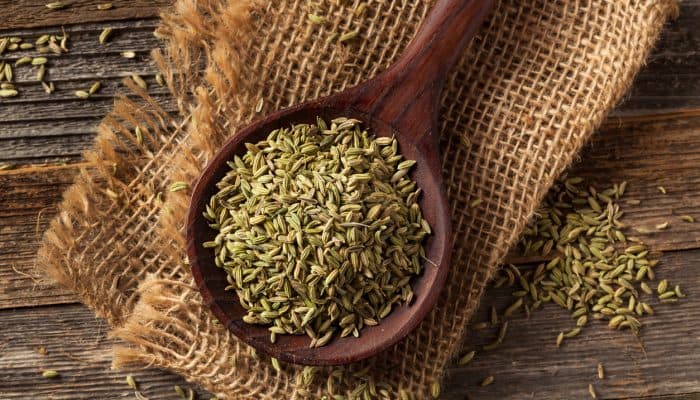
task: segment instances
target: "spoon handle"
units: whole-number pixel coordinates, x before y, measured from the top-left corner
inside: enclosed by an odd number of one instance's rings
[[[387,70],[368,83],[355,102],[356,108],[389,123],[406,135],[418,135],[413,138],[416,143],[431,130],[437,117],[436,112],[440,95],[444,82],[449,71],[459,59],[472,37],[483,21],[493,8],[494,0],[437,0],[415,37],[405,50],[402,56]]]

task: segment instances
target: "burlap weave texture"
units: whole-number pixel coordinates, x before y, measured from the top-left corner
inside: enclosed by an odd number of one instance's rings
[[[53,277],[76,292],[115,328],[113,334],[131,344],[115,349],[115,365],[140,362],[172,370],[225,398],[245,399],[318,398],[330,391],[345,394],[364,384],[393,399],[401,388],[419,399],[427,398],[430,384],[438,382],[458,346],[487,281],[517,237],[554,179],[563,171],[605,115],[626,91],[667,19],[676,9],[673,0],[501,0],[452,73],[442,97],[440,123],[444,175],[453,216],[454,248],[448,282],[436,307],[419,327],[399,344],[372,359],[345,368],[341,379],[328,368],[319,369],[311,380],[298,366],[284,365],[280,373],[222,328],[203,306],[185,262],[183,222],[188,202],[188,192],[168,193],[168,185],[175,181],[193,182],[205,163],[228,137],[255,116],[255,105],[263,98],[263,113],[341,90],[377,74],[399,55],[429,11],[431,1],[369,0],[364,15],[354,15],[360,1],[210,1],[180,0],[164,14],[160,30],[166,50],[154,54],[181,112],[173,117],[136,86],[131,87],[141,100],[121,99],[101,126],[95,149],[85,156],[95,166],[83,172],[65,195],[60,214],[46,234],[40,262]],[[341,46],[332,35],[357,30],[360,35]],[[309,22],[308,13],[324,16],[327,22],[319,25]],[[142,142],[131,133],[137,124],[145,137]],[[475,198],[483,200],[477,207],[468,207]]]

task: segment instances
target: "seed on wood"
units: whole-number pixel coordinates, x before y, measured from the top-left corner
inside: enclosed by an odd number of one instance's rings
[[[481,381],[480,386],[484,387],[490,385],[494,382],[494,376],[490,375],[491,376],[488,376]]]
[[[145,90],[147,90],[148,86],[144,79],[140,76],[137,74],[132,74],[131,77],[132,80],[140,87]]]
[[[42,376],[45,378],[50,378],[48,379],[60,377],[59,376],[59,374],[57,371],[53,370],[45,370],[42,372]]]
[[[103,43],[107,42],[111,35],[113,30],[111,27],[106,27],[108,28],[104,28],[100,34],[98,39],[100,44],[105,44]]]
[[[14,89],[0,89],[0,97],[5,98],[14,97],[18,95],[18,91]]]
[[[48,9],[53,10],[57,10],[64,9],[66,6],[63,2],[59,1],[54,1],[56,2],[52,2],[45,5]]]
[[[458,365],[465,365],[472,361],[476,353],[475,351],[470,351],[461,357],[458,361]]]

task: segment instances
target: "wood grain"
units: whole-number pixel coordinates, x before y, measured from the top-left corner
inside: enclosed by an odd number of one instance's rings
[[[662,32],[659,41],[647,61],[647,65],[638,74],[630,91],[621,104],[612,114],[616,115],[641,115],[651,112],[667,112],[680,109],[700,108],[700,51],[700,31],[697,24],[700,19],[700,0],[685,0],[679,3],[679,14],[677,19],[670,21]]]
[[[107,0],[103,1],[87,0],[61,0],[67,7],[61,10],[51,10],[44,6],[56,0],[24,0],[20,1],[8,0],[0,0],[0,5],[3,10],[3,23],[0,31],[10,29],[65,25],[99,21],[124,20],[157,16],[165,6],[172,4],[173,0]],[[114,9],[103,11],[97,10],[97,4],[108,3],[113,3]]]
[[[0,384],[0,396],[3,400],[36,399],[71,400],[84,399],[89,400],[100,399],[135,398],[125,381],[126,373],[132,373],[142,393],[150,399],[178,399],[172,387],[177,384],[185,388],[192,387],[181,378],[173,374],[153,368],[122,371],[111,370],[111,350],[116,341],[107,338],[108,327],[89,310],[81,305],[66,305],[14,310],[5,310],[0,312]],[[41,378],[41,371],[52,368],[60,373],[60,377],[56,379]],[[49,355],[41,355],[36,350],[43,345],[47,350]],[[211,396],[200,390],[198,399],[209,399]]]
[[[590,324],[579,338],[565,342],[561,349],[556,350],[554,339],[558,331],[574,325],[566,312],[554,306],[546,306],[528,319],[522,314],[513,317],[506,340],[498,351],[480,353],[472,363],[462,367],[451,366],[442,399],[463,400],[467,393],[477,399],[587,399],[587,383],[594,383],[601,398],[626,398],[685,399],[696,398],[700,387],[700,354],[697,350],[700,343],[700,278],[695,263],[700,255],[700,250],[666,253],[658,273],[672,282],[683,282],[688,297],[678,304],[656,306],[657,315],[646,319],[640,342],[625,332],[610,331],[601,324]],[[4,310],[0,310],[0,319],[3,327],[0,331],[0,391],[5,399],[26,398],[26,387],[32,387],[32,394],[41,398],[52,394],[54,399],[116,398],[127,395],[128,391],[123,382],[124,373],[109,371],[110,357],[109,352],[114,342],[106,339],[107,326],[87,309],[78,305],[66,305]],[[152,399],[173,398],[170,387],[175,381],[170,375],[154,370],[146,370],[135,374]],[[509,293],[506,289],[489,290],[475,320],[485,320],[488,306],[492,304],[502,309],[508,305]],[[467,338],[465,350],[489,342],[493,331],[480,331]],[[42,368],[58,369],[64,377],[60,381],[47,381],[36,376]],[[606,366],[606,379],[602,381],[595,378],[597,361]],[[477,385],[487,374],[493,374],[497,382],[486,388]],[[51,353],[46,357],[38,355],[35,348],[44,345]]]
[[[34,67],[24,66],[15,68],[14,75],[20,95],[14,98],[0,99],[0,159],[13,164],[56,162],[80,162],[81,153],[91,146],[97,124],[112,107],[115,94],[124,92],[123,79],[135,73],[140,75],[150,84],[149,91],[156,98],[160,100],[166,109],[174,110],[174,106],[166,95],[166,89],[155,84],[155,68],[149,61],[150,51],[159,45],[152,33],[158,23],[154,18],[127,22],[95,23],[73,26],[66,29],[70,36],[69,52],[61,55],[48,55],[46,79],[56,85],[56,91],[49,96],[36,80]],[[33,40],[43,34],[57,33],[61,30],[42,28],[41,29],[8,31],[8,34]],[[88,100],[81,100],[74,95],[75,90],[85,90],[97,81],[101,81],[102,89]],[[101,45],[97,39],[102,29],[107,26],[114,28],[110,42]],[[36,52],[25,51],[4,54],[2,60],[12,62],[22,56],[37,56]],[[137,58],[125,59],[120,53],[127,50],[137,52]]]
[[[496,350],[479,352],[474,361],[463,367],[451,366],[445,386],[445,399],[464,399],[466,392],[476,399],[588,399],[587,384],[593,383],[600,398],[644,398],[662,395],[686,395],[700,391],[700,324],[700,276],[696,261],[700,256],[700,250],[664,253],[656,279],[668,278],[671,283],[681,283],[688,297],[676,304],[657,305],[655,298],[651,303],[656,312],[654,316],[642,319],[644,325],[639,341],[627,332],[610,331],[603,322],[595,321],[587,326],[578,337],[567,341],[557,350],[554,340],[559,331],[571,329],[575,324],[566,311],[551,304],[532,314],[530,320],[521,312],[510,321],[506,341]],[[510,290],[503,288],[488,290],[474,321],[486,321],[489,308],[493,304],[500,312],[511,303]],[[464,351],[475,349],[493,340],[493,330],[472,332],[466,340]],[[488,375],[495,375],[495,384],[481,389],[479,382]],[[596,365],[603,362],[607,377],[602,381],[597,378]]]
[[[42,233],[55,213],[57,205],[61,198],[61,194],[72,182],[79,169],[73,166],[40,169],[31,172],[11,171],[0,172],[0,308],[22,307],[43,304],[53,304],[77,301],[75,296],[43,277],[34,268],[34,262]]]

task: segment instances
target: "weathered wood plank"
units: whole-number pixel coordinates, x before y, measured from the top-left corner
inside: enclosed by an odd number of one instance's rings
[[[566,311],[555,305],[548,305],[527,319],[523,313],[516,314],[510,322],[506,340],[497,350],[479,352],[474,361],[464,367],[452,366],[445,390],[447,399],[463,399],[467,393],[477,399],[588,399],[587,384],[593,383],[600,398],[639,398],[692,393],[698,399],[700,390],[700,335],[700,276],[696,261],[700,256],[700,250],[665,253],[657,274],[674,283],[681,283],[688,296],[677,304],[657,305],[655,299],[651,301],[657,314],[643,319],[644,325],[639,341],[627,332],[610,331],[603,322],[595,321],[584,329],[579,337],[565,341],[560,350],[555,347],[555,339],[558,332],[570,329],[575,323]],[[474,321],[488,320],[487,312],[492,304],[501,312],[511,301],[509,288],[489,289]],[[486,330],[473,332],[467,336],[464,350],[470,350],[492,341],[494,332]],[[484,388],[478,386],[482,379],[489,375],[495,375],[495,384]],[[607,377],[600,381],[596,376],[597,362],[603,362]]]
[[[152,32],[158,24],[157,18],[122,22],[92,23],[67,27],[66,31],[70,34],[69,52],[59,56],[51,54],[45,55],[49,59],[45,79],[55,83],[56,91],[47,95],[36,79],[36,68],[29,66],[21,66],[14,69],[14,80],[20,92],[20,96],[0,100],[0,159],[16,164],[55,162],[76,162],[81,160],[80,154],[92,145],[95,129],[101,118],[112,108],[115,94],[125,90],[122,80],[129,75],[137,73],[150,83],[149,92],[161,101],[166,109],[175,110],[166,89],[154,83],[155,67],[149,60],[150,51],[159,45]],[[60,33],[60,29],[53,28],[6,31],[8,35],[18,36],[32,42],[42,34]],[[74,91],[88,89],[96,80],[102,82],[102,89],[88,100],[81,100],[75,96]],[[11,63],[20,57],[39,55],[34,51],[24,51],[4,54],[1,59]],[[107,44],[99,44],[98,35],[106,25],[114,29],[111,39]],[[138,54],[133,60],[122,57],[121,52],[131,50]]]
[[[443,399],[451,400],[464,399],[467,393],[478,399],[567,398],[587,398],[587,382],[593,382],[602,398],[619,398],[624,397],[674,399],[696,398],[700,386],[699,351],[700,297],[695,288],[700,287],[700,274],[696,273],[694,262],[700,255],[700,250],[666,253],[659,271],[673,282],[684,282],[688,297],[678,304],[657,307],[657,314],[646,319],[640,343],[627,333],[610,331],[601,324],[591,324],[577,339],[568,341],[557,351],[553,342],[557,332],[574,324],[567,313],[553,306],[545,307],[528,319],[521,315],[514,316],[506,341],[498,351],[480,353],[471,365],[451,368]],[[111,341],[105,339],[106,325],[83,306],[68,305],[8,310],[0,310],[0,339],[3,349],[0,353],[0,391],[6,399],[24,398],[27,387],[32,387],[32,394],[41,398],[51,393],[54,399],[116,398],[129,393],[123,382],[124,373],[109,371]],[[145,392],[153,398],[170,398],[173,381],[169,375],[156,371],[148,370],[136,374]],[[485,319],[488,306],[493,304],[502,310],[508,303],[508,290],[502,289],[488,291],[476,320]],[[468,337],[466,349],[491,341],[491,332],[481,331]],[[64,377],[57,381],[48,381],[37,377],[42,368],[58,369]],[[601,382],[595,378],[596,363],[604,362],[607,378]],[[495,375],[496,383],[486,388],[478,388],[479,381],[488,374]],[[51,352],[48,356],[40,356],[34,350],[43,345]]]
[[[700,52],[700,32],[697,27],[700,20],[700,0],[686,0],[680,2],[679,15],[677,19],[668,23],[646,65],[639,73],[630,92],[622,103],[613,113],[617,115],[632,114],[639,114],[688,108],[700,108],[700,67]]]
[[[100,21],[123,20],[158,16],[162,9],[174,2],[170,0],[112,0],[108,1],[80,0],[62,0],[68,6],[62,10],[50,10],[44,6],[54,0],[26,0],[20,1],[2,0],[3,18],[2,30],[12,29],[74,24]],[[112,2],[114,9],[103,11],[97,10],[97,4]]]
[[[33,398],[38,399],[98,399],[135,398],[125,381],[127,373],[133,374],[142,393],[152,399],[173,399],[178,398],[173,389],[173,385],[180,385],[184,388],[192,387],[179,377],[161,370],[151,369],[128,371],[111,371],[111,350],[115,341],[106,338],[108,328],[102,320],[96,319],[91,311],[81,305],[67,305],[14,310],[3,310],[0,314],[0,397],[4,400]],[[41,371],[52,368],[60,373],[60,377],[56,379],[41,378]],[[37,349],[43,346],[48,351],[47,355],[38,354]],[[207,399],[211,397],[200,390],[200,399]]]
[[[30,172],[12,171],[0,172],[0,308],[8,308],[78,301],[76,297],[40,275],[34,268],[34,262],[42,233],[55,213],[63,191],[71,184],[78,170],[75,166],[43,168],[39,171]]]
[[[19,129],[11,132],[12,137],[36,137],[39,142],[36,146],[32,145],[32,139],[11,143],[12,149],[19,148],[23,154],[37,154],[32,158],[14,156],[14,163],[65,161],[79,161],[76,150],[81,151],[88,147],[90,142],[86,137],[71,147],[61,146],[60,141],[43,141],[41,131],[34,131],[30,125],[22,127],[22,123],[51,123],[39,115],[36,110],[41,109],[41,114],[68,118],[73,122],[85,120],[85,125],[79,134],[85,134],[85,128],[92,127],[111,106],[110,98],[121,85],[120,78],[135,71],[144,74],[152,81],[154,71],[152,66],[145,61],[148,51],[159,44],[150,32],[157,26],[157,18],[133,21],[99,22],[68,26],[67,30],[71,33],[71,52],[51,61],[48,76],[57,84],[57,91],[49,97],[34,80],[34,74],[32,68],[18,68],[17,73],[22,94],[14,99],[4,100],[0,106],[0,125],[12,124]],[[631,93],[614,114],[627,115],[685,107],[700,107],[700,86],[696,85],[700,61],[697,54],[698,42],[695,27],[700,14],[700,0],[682,2],[680,17],[669,24],[650,60],[649,65],[641,72]],[[85,88],[99,78],[106,88],[91,102],[80,102],[72,95],[75,90]],[[6,31],[14,35],[37,38],[40,34],[57,32],[58,27],[42,28]],[[103,27],[109,25],[115,29],[115,35],[108,45],[99,45],[96,38]],[[140,53],[136,60],[123,59],[118,53],[132,49]],[[11,157],[10,151],[0,152],[0,159]],[[66,135],[76,135],[77,131],[66,131]],[[153,86],[154,93],[161,93],[161,89]],[[7,138],[4,132],[0,129],[0,138]],[[0,143],[0,149],[11,148]],[[63,151],[69,152],[63,157],[59,154]],[[57,146],[55,150],[49,148]]]

